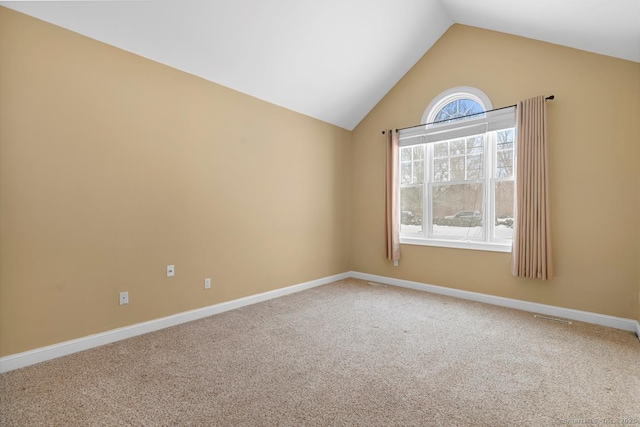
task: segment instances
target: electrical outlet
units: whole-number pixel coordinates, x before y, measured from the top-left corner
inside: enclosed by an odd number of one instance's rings
[[[120,292],[119,295],[119,304],[122,305],[128,304],[129,300],[128,296],[128,292]]]
[[[167,265],[166,273],[167,277],[171,277],[175,276],[175,266],[173,265]]]
[[[204,289],[210,289],[211,287],[211,280],[210,278],[206,278],[205,280],[204,278]]]

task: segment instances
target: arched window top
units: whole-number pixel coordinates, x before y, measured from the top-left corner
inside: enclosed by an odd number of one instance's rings
[[[454,120],[468,116],[482,113],[486,110],[477,102],[468,98],[459,98],[461,99],[456,99],[446,104],[438,111],[433,120],[433,122],[445,122]]]
[[[470,118],[475,118],[479,117],[479,113],[493,109],[491,102],[486,94],[480,90],[472,87],[462,86],[450,89],[443,92],[434,98],[428,106],[423,115],[421,123],[428,123],[443,124],[460,119],[464,120],[465,116],[474,115]]]

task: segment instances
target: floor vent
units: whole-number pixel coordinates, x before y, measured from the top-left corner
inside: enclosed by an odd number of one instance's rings
[[[537,315],[537,314],[533,316],[536,318],[538,318],[553,321],[565,324],[572,324],[572,322],[568,320],[557,318],[541,315]]]
[[[381,287],[387,287],[388,285],[380,283],[374,282],[369,281],[368,284],[372,286]]]

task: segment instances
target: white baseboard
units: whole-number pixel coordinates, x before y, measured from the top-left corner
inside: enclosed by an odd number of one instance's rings
[[[566,308],[495,296],[439,286],[369,274],[357,272],[351,272],[349,277],[423,291],[500,306],[536,313],[604,326],[637,333],[640,338],[640,324],[635,320]]]
[[[375,282],[475,301],[594,324],[635,332],[640,340],[640,322],[634,320],[571,309],[512,299],[398,279],[357,272],[347,272],[267,292],[209,306],[88,336],[0,358],[0,373],[9,371],[118,341],[213,315],[330,283],[350,277]]]
[[[351,277],[348,272],[336,275],[327,277],[291,286],[201,308],[108,331],[20,353],[7,356],[0,358],[0,373],[13,370],[107,344],[206,317],[216,314],[283,296]]]

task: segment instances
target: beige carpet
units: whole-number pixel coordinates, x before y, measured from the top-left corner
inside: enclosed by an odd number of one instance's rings
[[[489,426],[598,424],[628,418],[640,425],[640,344],[633,333],[579,323],[567,325],[535,318],[529,313],[399,288],[369,285],[359,280],[346,280],[0,375],[0,425],[5,426],[75,426],[387,426],[470,425]]]

